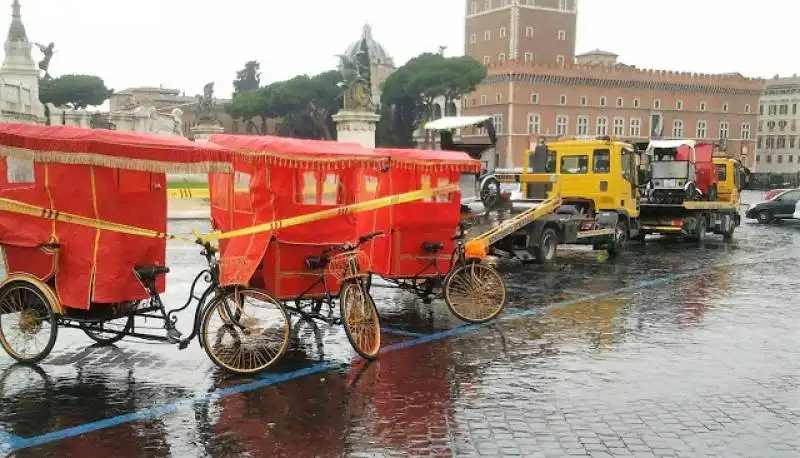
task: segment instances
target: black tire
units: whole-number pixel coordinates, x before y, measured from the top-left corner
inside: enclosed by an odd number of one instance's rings
[[[552,228],[545,228],[540,235],[538,244],[535,248],[535,262],[538,264],[551,264],[555,259],[557,254],[558,238],[556,231]]]
[[[610,258],[617,257],[624,253],[628,239],[628,227],[625,221],[618,221],[615,230],[614,239],[608,244],[607,251]]]
[[[759,224],[768,224],[772,222],[774,218],[772,214],[769,210],[762,210],[758,212],[757,217]]]
[[[507,286],[501,275],[492,267],[479,262],[466,262],[455,265],[448,274],[444,281],[443,290],[444,299],[449,310],[458,318],[468,323],[485,323],[497,317],[503,310],[507,302]],[[476,304],[479,300],[486,304]]]
[[[16,360],[23,363],[36,363],[48,356],[55,344],[58,332],[57,318],[50,303],[43,292],[34,284],[21,280],[9,282],[0,291],[0,344],[9,355]],[[45,344],[39,352],[31,354],[22,354],[19,349],[13,348],[6,335],[6,331],[3,321],[10,321],[8,315],[12,313],[20,313],[20,321],[18,327],[21,332],[33,335],[41,332],[43,323],[48,325],[50,331]]]
[[[134,316],[128,316],[121,330],[107,330],[106,327],[110,324],[109,322],[97,323],[87,323],[81,324],[81,329],[88,337],[96,342],[100,345],[111,345],[122,340],[131,330],[133,326]]]
[[[379,316],[373,299],[366,291],[363,285],[359,281],[350,280],[343,283],[339,294],[340,316],[348,340],[359,355],[368,360],[375,360],[380,352],[381,336]],[[366,322],[364,326],[357,326],[357,321],[353,315],[357,311]]]
[[[235,374],[250,375],[263,371],[278,361],[288,349],[291,331],[291,323],[282,303],[264,291],[249,289],[233,289],[212,300],[203,312],[199,332],[201,343],[210,359],[218,366]],[[250,309],[271,309],[271,318],[279,320],[276,336],[281,339],[272,355],[262,353],[268,348],[259,337],[266,335],[265,330],[253,325]],[[234,346],[240,347],[233,353],[223,354],[223,341],[228,336]],[[211,321],[218,318],[224,323],[211,337],[208,332]],[[267,358],[259,358],[257,364],[245,364],[246,362],[253,363],[256,354]],[[252,298],[254,303],[245,309],[246,298]],[[229,312],[232,303],[241,313]],[[236,317],[235,321],[228,318],[232,316]]]
[[[697,243],[701,245],[705,243],[706,239],[707,231],[706,216],[702,215],[698,217],[696,231],[693,238]]]
[[[500,183],[495,178],[491,178],[484,183],[480,190],[480,199],[486,209],[492,209],[498,206],[500,198]]]

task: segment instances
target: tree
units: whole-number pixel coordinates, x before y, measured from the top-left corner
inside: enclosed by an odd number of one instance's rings
[[[53,79],[40,79],[40,102],[45,103],[51,103],[57,106],[67,106],[76,109],[83,109],[89,106],[101,105],[113,94],[113,90],[106,87],[103,79],[93,75],[69,74]]]
[[[233,82],[234,89],[233,96],[234,97],[247,92],[259,89],[261,77],[260,68],[260,63],[257,61],[248,61],[242,70],[237,71],[236,78]]]
[[[423,122],[430,120],[433,115],[434,100],[439,97],[444,97],[446,106],[465,94],[472,92],[485,77],[486,73],[485,67],[469,56],[446,58],[441,53],[423,53],[409,61],[389,76],[382,86],[382,104],[391,107],[392,130],[397,134],[394,140],[397,146],[407,146],[413,144],[413,134]]]

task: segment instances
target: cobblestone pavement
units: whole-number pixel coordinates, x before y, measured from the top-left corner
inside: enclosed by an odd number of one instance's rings
[[[170,346],[122,342],[115,348],[92,348],[80,333],[63,332],[52,355],[39,368],[14,367],[5,355],[0,356],[0,443],[14,456],[219,457],[410,456],[800,456],[800,288],[800,223],[766,226],[744,224],[731,244],[712,236],[703,247],[652,240],[613,263],[587,250],[562,250],[557,264],[545,270],[509,262],[498,265],[509,283],[510,305],[500,320],[487,326],[462,326],[439,302],[428,306],[407,295],[388,291],[376,295],[386,330],[382,357],[373,365],[355,359],[341,330],[296,326],[297,338],[281,370],[254,379],[230,378],[214,368],[196,344],[181,352]],[[167,299],[177,304],[200,261],[195,247],[170,246],[170,261],[174,267]]]

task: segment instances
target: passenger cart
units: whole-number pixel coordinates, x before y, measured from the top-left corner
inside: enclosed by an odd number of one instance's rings
[[[213,173],[210,177],[211,211],[213,227],[220,231],[221,264],[220,268],[222,283],[226,285],[244,285],[268,291],[282,303],[288,312],[303,319],[343,325],[348,339],[358,354],[367,359],[376,359],[380,349],[380,327],[378,313],[366,285],[370,260],[382,255],[372,250],[373,240],[384,234],[378,228],[375,212],[349,213],[342,207],[378,197],[378,183],[388,168],[388,158],[354,144],[294,139],[268,136],[240,136],[219,134],[211,137],[210,141],[238,152],[234,175]],[[246,228],[290,218],[306,218],[311,218],[304,224],[259,231],[240,232]],[[315,221],[309,216],[324,211],[339,212],[334,217]]]
[[[375,241],[374,250],[384,255],[372,257],[372,273],[382,277],[390,286],[413,292],[429,304],[434,297],[441,296],[452,313],[462,320],[472,323],[480,323],[490,321],[501,313],[507,302],[507,289],[504,280],[494,268],[485,262],[485,256],[467,256],[464,251],[465,231],[460,224],[460,199],[457,193],[440,195],[420,201],[389,207],[376,211],[377,226],[387,233],[387,238]],[[388,173],[380,183],[380,194],[392,195],[416,189],[459,183],[462,173],[474,173],[480,170],[480,162],[472,159],[465,153],[439,150],[379,149],[390,161]]]
[[[168,312],[159,295],[165,290],[166,239],[167,213],[166,173],[230,172],[233,156],[224,148],[193,143],[182,139],[96,129],[0,124],[0,241],[6,261],[7,277],[0,285],[0,344],[13,359],[28,363],[40,361],[52,351],[60,327],[78,328],[100,344],[109,344],[130,337],[177,344],[183,350],[198,333],[200,344],[215,363],[235,373],[253,373],[268,367],[286,351],[289,338],[289,321],[282,304],[261,290],[220,286],[219,266],[211,243],[200,241],[208,267],[195,277],[186,305]],[[178,313],[188,308],[196,302],[191,335],[184,338],[176,326]],[[148,332],[141,326],[142,317],[160,321],[162,332]]]

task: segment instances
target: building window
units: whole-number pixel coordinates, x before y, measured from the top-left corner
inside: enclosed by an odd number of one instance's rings
[[[556,119],[556,134],[560,136],[567,135],[568,129],[568,117],[564,115],[558,115]]]
[[[795,156],[791,155],[786,156],[788,157],[788,162],[791,163],[793,162],[794,157]]]
[[[750,123],[745,122],[741,124],[741,138],[747,140],[751,138],[751,127]]]
[[[766,157],[766,163],[770,163],[772,162],[772,158],[771,154],[767,154]]]
[[[472,33],[469,40],[470,44],[476,44],[477,40],[477,35],[474,33]]]
[[[487,95],[483,94],[485,95],[481,95],[480,99],[480,103],[481,105],[485,105],[488,103],[488,99]]]
[[[780,136],[776,138],[776,149],[785,149],[786,147],[786,138],[782,136]]]
[[[483,61],[484,65],[489,65],[490,61],[490,57],[488,56],[484,56]]]
[[[625,132],[625,122],[624,118],[619,117],[615,117],[613,121],[613,135],[616,137],[620,137],[624,136]]]
[[[503,100],[502,93],[497,93],[496,96],[496,103],[498,104],[502,103]]]
[[[782,132],[784,132],[787,126],[787,121],[783,120],[782,120],[778,122],[779,130]]]
[[[757,126],[758,132],[763,132],[763,121],[758,121]]]
[[[684,106],[684,104],[682,100],[678,100],[676,103],[676,109],[679,110],[683,110]]]
[[[489,30],[485,30],[484,35],[484,41],[490,41],[491,39],[491,31]]]
[[[559,65],[563,65],[565,61],[564,56],[562,55],[558,55],[557,58],[557,64]]]
[[[728,103],[723,103],[722,107],[722,111],[725,113],[727,113],[729,111],[729,107]]]
[[[608,135],[608,119],[605,117],[598,117],[596,121],[596,135],[601,136]]]
[[[633,101],[633,108],[639,108],[640,106],[640,99],[636,98],[634,98]]]
[[[790,130],[793,132],[795,132],[797,127],[797,122],[794,118],[792,121],[791,119],[791,125]]]
[[[620,97],[616,99],[616,105],[619,109],[620,108],[624,106],[624,99]]]
[[[560,105],[566,105],[567,103],[567,97],[565,94],[561,94],[559,98]]]
[[[498,62],[505,62],[506,57],[505,53],[500,53],[498,56]]]
[[[529,113],[527,119],[527,134],[540,134],[540,114]]]
[[[524,57],[524,62],[527,63],[532,63],[533,61],[533,53],[531,52],[525,52]]]
[[[744,112],[749,114],[750,112],[751,114],[751,105],[749,104],[745,104],[744,108]]]
[[[783,156],[781,155],[777,155],[777,163],[779,163],[779,164],[783,162],[783,160],[782,162]]]
[[[566,39],[566,31],[562,30],[559,30],[558,33],[558,40],[561,41],[565,41]]]
[[[729,138],[729,135],[730,125],[728,121],[721,121],[719,127],[719,139],[725,139]]]
[[[696,138],[702,139],[707,137],[707,121],[703,120],[699,120],[698,122],[697,120],[696,133]]]
[[[761,157],[762,156],[758,155],[756,157],[756,163],[760,163],[761,161]]]
[[[764,114],[764,106],[762,103],[759,107],[759,114],[762,115]]]
[[[493,121],[496,132],[498,135],[503,133],[503,115],[501,114],[497,114],[493,115]]]
[[[506,37],[506,33],[507,31],[505,27],[501,27],[499,30],[499,34],[500,38],[504,38]]]
[[[707,106],[706,103],[707,102],[701,102],[699,105],[699,111],[706,111]]]
[[[653,102],[653,108],[656,109],[660,109],[661,107],[661,103],[660,99],[655,99]]]
[[[768,108],[768,115],[772,116],[777,115],[777,106],[775,105],[769,105]]]
[[[783,104],[779,105],[779,114],[782,115],[787,115],[789,111],[788,106],[788,104]]]
[[[797,104],[792,104],[792,114],[795,115],[797,114]]]
[[[530,97],[531,103],[532,104],[538,104],[539,102],[539,94],[537,93],[532,93]]]
[[[580,105],[582,106],[586,106],[588,103],[588,97],[584,96],[581,96],[580,99]]]
[[[682,120],[674,120],[673,123],[672,136],[678,138],[682,138],[684,134],[684,124]]]
[[[599,100],[599,103],[601,107],[605,107],[606,105],[606,98],[605,96],[601,96]]]
[[[528,39],[529,38],[533,37],[535,29],[533,26],[527,26],[525,30],[525,35]]]
[[[641,137],[641,119],[637,118],[631,118],[629,122],[629,137]]]
[[[585,136],[589,134],[589,118],[586,116],[578,116],[576,119],[576,135],[581,135]]]

